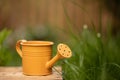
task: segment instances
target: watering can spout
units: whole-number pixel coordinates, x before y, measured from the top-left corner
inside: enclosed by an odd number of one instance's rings
[[[71,50],[67,45],[63,44],[59,44],[57,47],[57,52],[56,56],[51,59],[51,60],[46,63],[46,68],[48,69],[52,67],[59,59],[68,58],[70,58],[72,55],[72,51]]]

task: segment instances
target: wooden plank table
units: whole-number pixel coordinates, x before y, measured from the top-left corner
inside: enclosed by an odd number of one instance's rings
[[[0,67],[0,80],[62,80],[62,77],[57,71],[61,72],[61,68],[59,67],[55,67],[55,69],[53,69],[53,73],[51,75],[45,76],[27,76],[23,74],[22,73],[22,68],[20,67]]]

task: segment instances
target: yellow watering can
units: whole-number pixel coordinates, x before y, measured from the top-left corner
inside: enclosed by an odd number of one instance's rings
[[[57,47],[57,53],[55,57],[51,59],[52,55],[52,47],[54,43],[49,41],[32,41],[20,40],[18,41],[17,41],[16,45],[16,49],[18,53],[21,57],[22,58],[23,74],[28,75],[48,75],[52,73],[52,67],[57,60],[64,58],[68,58],[72,56],[72,52],[68,46],[64,44],[59,44]]]

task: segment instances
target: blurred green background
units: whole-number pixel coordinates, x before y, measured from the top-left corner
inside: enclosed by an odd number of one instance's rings
[[[0,66],[21,66],[21,59],[19,55],[17,53],[15,48],[16,42],[17,41],[21,39],[32,40],[43,40],[52,41],[55,43],[53,47],[53,57],[56,53],[56,47],[60,42],[65,43],[70,46],[71,49],[73,53],[73,56],[69,59],[64,59],[59,61],[56,65],[60,65],[62,68],[62,75],[64,80],[98,80],[120,80],[120,1],[118,0],[18,0],[1,0],[0,3]]]

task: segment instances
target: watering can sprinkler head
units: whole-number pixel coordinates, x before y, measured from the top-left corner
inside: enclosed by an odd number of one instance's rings
[[[57,46],[57,50],[58,54],[62,57],[59,58],[70,58],[72,56],[72,52],[70,48],[65,44],[60,44]]]
[[[54,64],[56,62],[60,59],[66,58],[70,58],[72,56],[72,52],[70,48],[65,44],[60,43],[57,47],[57,52],[56,56],[51,59],[51,60],[46,63],[46,68],[48,68],[48,69],[52,67]]]

